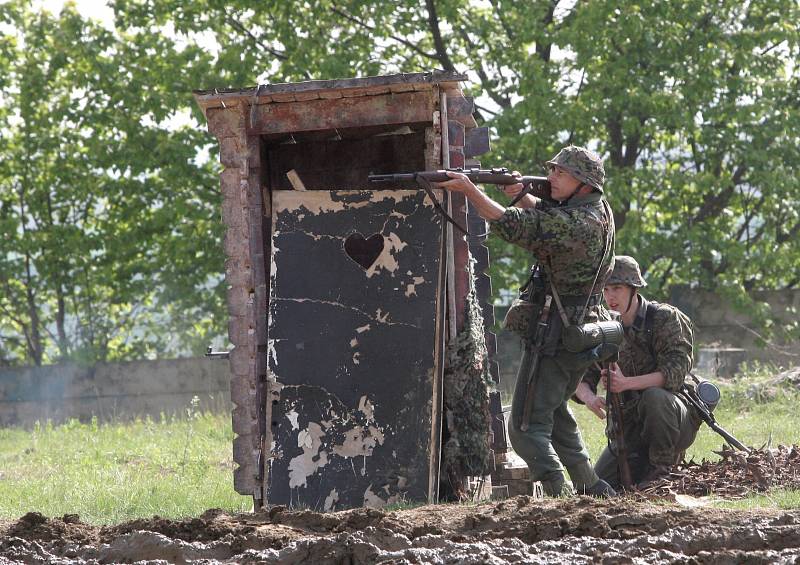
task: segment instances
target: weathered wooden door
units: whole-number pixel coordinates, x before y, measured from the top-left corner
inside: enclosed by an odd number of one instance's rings
[[[396,502],[435,500],[438,482],[444,297],[442,220],[423,191],[273,191],[272,212],[271,264],[268,329],[269,349],[271,455],[268,466],[267,503],[326,510],[365,506],[379,507]]]

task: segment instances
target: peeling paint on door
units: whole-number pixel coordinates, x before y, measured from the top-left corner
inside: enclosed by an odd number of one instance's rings
[[[270,433],[274,442],[267,483],[267,502],[330,510],[368,504],[379,508],[396,500],[427,501],[431,491],[430,460],[439,450],[430,431],[434,408],[431,400],[437,376],[436,339],[441,290],[440,285],[442,221],[422,191],[342,192],[314,191],[303,193],[273,192],[273,232],[268,328],[269,340],[269,373],[282,387],[272,410]],[[381,233],[385,243],[379,257],[366,269],[345,252],[343,241],[355,232],[365,240]]]

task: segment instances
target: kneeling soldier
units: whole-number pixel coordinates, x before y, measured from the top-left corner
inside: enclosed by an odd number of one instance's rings
[[[603,292],[608,308],[620,312],[624,331],[624,340],[619,353],[619,361],[606,370],[590,369],[578,387],[575,396],[600,418],[606,418],[606,402],[596,394],[598,380],[612,393],[620,393],[622,402],[622,428],[631,478],[640,488],[668,474],[694,440],[701,421],[698,415],[677,396],[692,365],[693,348],[691,320],[674,306],[648,301],[637,292],[646,285],[637,262],[630,256],[617,256],[612,274],[606,282]],[[617,423],[610,420],[607,429],[609,443],[594,466],[598,476],[617,488],[621,483],[615,435],[610,432]]]

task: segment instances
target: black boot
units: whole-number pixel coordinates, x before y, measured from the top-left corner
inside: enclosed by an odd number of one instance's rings
[[[644,478],[635,486],[641,490],[645,489],[669,477],[671,470],[671,466],[665,465],[651,465],[648,466],[648,471]]]
[[[611,487],[611,485],[602,479],[598,479],[596,483],[590,487],[585,488],[583,493],[579,493],[598,498],[608,498],[617,496],[618,493]]]

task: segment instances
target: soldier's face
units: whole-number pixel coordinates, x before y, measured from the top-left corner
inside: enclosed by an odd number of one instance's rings
[[[625,314],[629,306],[633,307],[633,302],[631,298],[635,291],[633,287],[621,284],[605,285],[603,292],[606,303],[611,310],[615,310],[621,314]]]
[[[551,165],[548,179],[551,184],[551,195],[554,200],[561,201],[568,199],[575,191],[581,182],[564,169],[556,165]]]

